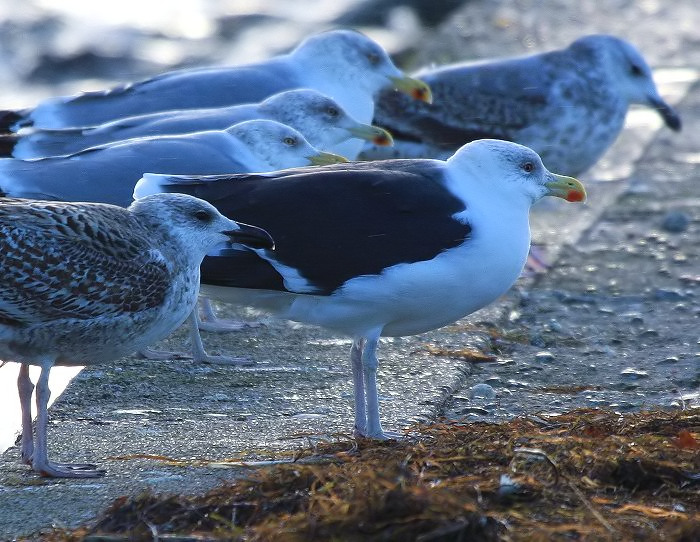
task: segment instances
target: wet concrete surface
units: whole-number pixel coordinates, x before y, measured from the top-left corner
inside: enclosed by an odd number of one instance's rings
[[[690,48],[687,26],[699,17],[690,1],[678,2],[675,13],[661,6],[653,13],[644,12],[654,3],[634,4],[614,1],[594,15],[565,1],[545,11],[531,2],[519,2],[516,12],[504,2],[470,2],[425,41],[419,55],[433,51],[436,59],[453,56],[460,36],[485,56],[511,53],[530,36],[539,36],[551,49],[590,31],[614,31],[635,41],[653,65],[671,67],[661,93],[678,105],[686,127],[680,136],[664,130],[652,115],[631,115],[626,132],[597,167],[582,177],[592,195],[587,206],[542,205],[533,214],[533,237],[555,262],[547,274],[524,280],[500,302],[456,324],[428,334],[382,341],[379,353],[380,406],[386,429],[397,431],[417,421],[430,421],[441,415],[468,420],[499,419],[515,415],[565,410],[577,406],[609,407],[622,411],[649,407],[686,408],[698,405],[700,289],[700,202],[697,185],[700,174],[700,89],[695,72],[680,69],[698,66],[698,44]],[[81,372],[51,409],[50,450],[56,460],[96,462],[107,470],[106,478],[86,481],[40,479],[19,463],[16,446],[0,457],[0,538],[10,538],[54,525],[73,526],[89,519],[116,497],[153,487],[156,491],[198,493],[247,471],[239,463],[283,459],[304,445],[350,433],[352,425],[352,393],[348,358],[350,341],[316,328],[267,319],[263,326],[232,335],[204,334],[207,349],[249,357],[257,362],[252,368],[202,367],[186,361],[150,362],[129,358]],[[459,351],[470,347],[494,355],[495,361],[473,364],[459,357]],[[188,348],[186,330],[180,330],[159,346],[174,349]],[[636,23],[637,32],[627,32],[610,12],[624,4],[627,24]],[[229,307],[220,307],[225,315],[254,319],[255,315]],[[491,28],[489,45],[478,40]]]

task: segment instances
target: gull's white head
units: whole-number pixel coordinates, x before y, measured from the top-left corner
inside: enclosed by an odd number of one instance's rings
[[[416,98],[425,101],[431,101],[432,97],[428,86],[423,82],[409,77],[396,67],[385,50],[377,43],[362,33],[352,30],[329,30],[312,36],[303,41],[291,54],[303,60],[303,65],[308,68],[313,66],[316,72],[326,77],[334,78],[343,84],[351,84],[374,96],[383,88],[391,86]]]
[[[596,61],[604,65],[608,78],[608,84],[614,85],[616,89],[626,100],[628,104],[640,104],[656,109],[668,127],[677,132],[681,129],[681,122],[680,118],[673,108],[662,99],[655,84],[652,71],[640,52],[630,43],[614,36],[598,34],[583,37],[572,43],[571,49],[587,50],[594,54]]]
[[[456,178],[466,177],[471,186],[476,187],[489,198],[528,207],[545,196],[554,196],[573,202],[585,201],[586,196],[585,189],[581,183],[574,178],[555,174],[547,170],[537,153],[525,146],[501,140],[484,139],[471,142],[460,148],[447,162],[449,168]]]
[[[229,127],[226,131],[244,145],[260,162],[253,171],[267,171],[312,165],[319,165],[347,161],[338,155],[322,152],[312,146],[302,134],[290,126],[276,121],[256,119],[242,122]]]
[[[318,149],[324,150],[336,144],[351,138],[358,138],[367,140],[379,145],[389,145],[393,142],[390,134],[382,128],[359,122],[353,118],[332,98],[318,91],[311,89],[295,89],[276,94],[261,103],[259,109],[266,117],[291,126],[303,134],[309,143]]]

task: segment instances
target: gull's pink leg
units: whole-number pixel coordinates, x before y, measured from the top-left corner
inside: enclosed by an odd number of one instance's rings
[[[103,476],[106,471],[95,468],[88,468],[95,466],[61,464],[53,463],[48,460],[47,429],[48,425],[48,405],[50,394],[48,380],[52,363],[42,365],[41,373],[36,386],[37,419],[36,426],[36,444],[32,458],[32,467],[34,471],[39,472],[42,476],[51,477],[80,478],[93,478]]]
[[[362,353],[365,342],[365,338],[356,338],[353,342],[351,349],[351,362],[353,382],[355,413],[355,417],[354,432],[355,436],[366,436],[367,427],[366,408],[364,384],[362,364]]]
[[[31,399],[34,388],[34,385],[29,376],[29,365],[21,363],[17,381],[21,412],[22,431],[21,442],[21,460],[26,464],[31,464],[34,448],[31,403]]]

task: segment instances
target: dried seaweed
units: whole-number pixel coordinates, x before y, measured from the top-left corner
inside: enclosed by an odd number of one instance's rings
[[[197,540],[296,541],[331,540],[363,541],[600,540],[657,540],[688,541],[700,539],[700,451],[695,447],[700,437],[700,411],[656,411],[622,415],[607,411],[584,409],[557,416],[542,416],[499,424],[441,423],[417,427],[404,442],[367,440],[320,443],[305,454],[305,459],[319,457],[319,463],[292,463],[257,469],[253,475],[200,496],[142,494],[118,499],[89,526],[72,532],[57,530],[41,535],[47,541]]]

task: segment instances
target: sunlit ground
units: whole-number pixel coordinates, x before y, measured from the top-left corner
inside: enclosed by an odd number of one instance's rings
[[[0,368],[0,454],[14,444],[17,435],[21,428],[20,407],[18,400],[16,381],[20,365],[16,363],[9,363]],[[51,403],[58,398],[73,377],[80,371],[83,367],[57,367],[52,370],[50,375]],[[32,379],[35,383],[40,373],[39,367],[31,367],[30,373]],[[36,415],[36,407],[34,401],[32,401],[34,415]]]

